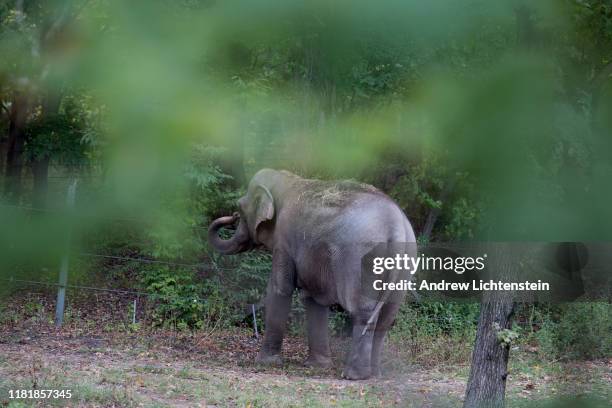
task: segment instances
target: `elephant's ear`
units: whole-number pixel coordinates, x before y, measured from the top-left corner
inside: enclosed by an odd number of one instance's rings
[[[266,221],[273,220],[275,212],[274,205],[274,200],[272,195],[268,189],[264,185],[258,184],[255,190],[255,195],[254,199],[255,203],[255,219],[254,226],[253,237],[256,237],[258,228],[260,224]]]

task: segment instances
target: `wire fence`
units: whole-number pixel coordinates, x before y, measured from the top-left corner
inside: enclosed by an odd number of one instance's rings
[[[207,299],[196,295],[184,296],[173,294],[149,292],[143,290],[108,288],[62,282],[61,279],[57,282],[43,281],[31,279],[21,279],[14,276],[0,280],[13,284],[53,288],[58,288],[58,305],[60,301],[60,292],[70,288],[79,291],[89,291],[97,293],[105,293],[133,297],[132,316],[132,322],[136,324],[139,305],[143,298],[148,299],[153,302],[158,301],[171,302],[175,301],[200,302],[205,303]],[[168,260],[154,259],[121,255],[99,253],[88,251],[72,253],[67,249],[65,256],[67,257],[76,255],[80,257],[113,260],[123,262],[134,262],[145,265],[160,265],[198,270],[207,269],[219,272],[229,272],[236,271],[238,267],[226,267],[214,262],[210,254],[203,254],[209,261],[193,262],[180,262]],[[153,225],[159,222],[150,219],[125,217],[112,217],[101,215],[78,212],[70,205],[54,208],[43,208],[7,203],[0,203],[0,207],[25,212],[34,212],[67,217],[74,217],[78,219],[94,219],[102,222],[131,223],[142,225]],[[244,309],[252,308],[252,323],[256,334],[257,332],[257,318],[255,313],[263,303],[261,299],[257,302],[244,305]],[[447,323],[451,323],[452,317],[446,316],[428,316],[429,320]],[[206,227],[185,225],[189,229],[208,231]],[[250,266],[251,269],[267,269],[267,267]],[[74,180],[69,177],[56,177],[62,180]],[[61,325],[61,320],[56,320],[56,324]],[[58,315],[63,313],[63,309],[58,311]]]
[[[172,302],[181,301],[186,302],[205,303],[208,299],[195,294],[183,295],[175,293],[157,293],[138,289],[110,288],[76,284],[68,282],[68,271],[69,259],[74,256],[125,262],[133,262],[143,265],[160,265],[179,268],[197,270],[212,270],[216,272],[229,272],[238,270],[237,266],[230,267],[219,265],[210,254],[205,252],[201,254],[207,261],[187,262],[130,256],[86,251],[78,252],[71,250],[70,245],[67,244],[59,270],[59,278],[57,282],[31,279],[22,279],[15,276],[0,279],[10,285],[23,285],[53,288],[57,288],[58,293],[57,302],[56,325],[61,326],[63,319],[65,290],[70,289],[81,291],[92,291],[98,293],[106,293],[133,297],[133,322],[136,322],[136,309],[141,298],[145,298],[153,301]],[[62,186],[67,187],[67,201],[65,205],[45,208],[23,205],[19,203],[0,203],[0,209],[19,211],[23,213],[40,213],[47,214],[53,217],[68,217],[79,220],[85,219],[98,221],[103,225],[113,223],[132,223],[141,226],[150,226],[158,224],[160,220],[126,217],[114,217],[75,210],[77,180],[73,177],[67,176],[51,176],[52,180],[61,182],[66,181]],[[207,231],[206,227],[185,224],[180,226],[197,231]],[[253,323],[256,328],[255,310],[262,303],[261,300],[249,306],[253,309]],[[250,270],[265,269],[267,267],[248,266]],[[65,232],[69,243],[71,231],[67,229]]]
[[[200,302],[204,303],[208,299],[197,296],[183,296],[164,294],[137,290],[105,288],[94,286],[71,284],[62,285],[56,282],[49,282],[16,278],[12,277],[10,278],[0,278],[0,280],[9,283],[32,286],[57,288],[63,286],[68,289],[73,289],[79,291],[88,291],[105,293],[119,295],[123,295],[129,297],[129,303],[134,302],[131,311],[133,315],[132,323],[136,323],[139,320],[135,317],[139,314],[146,314],[140,312],[143,299],[147,299],[153,303],[157,301],[171,302],[181,300],[192,302]],[[460,320],[453,316],[439,316],[428,314],[421,314],[421,318],[428,321],[446,324],[452,324]],[[243,309],[244,311],[243,318],[253,317],[252,322],[253,328],[257,327],[257,317],[250,315],[258,311],[262,308],[262,303],[246,304]],[[332,314],[337,312],[332,311]]]
[[[129,312],[123,316],[124,321],[126,317],[134,324],[147,319],[148,304],[142,304],[148,300],[154,304],[158,301],[169,302],[181,301],[206,303],[206,299],[198,296],[181,296],[174,294],[166,294],[149,292],[138,290],[107,288],[86,285],[70,284],[63,285],[57,282],[48,282],[24,279],[19,279],[12,277],[10,278],[2,278],[1,280],[10,284],[26,285],[31,286],[59,288],[73,289],[79,292],[86,291],[117,295],[121,295],[128,298],[126,303],[130,306]]]
[[[85,292],[99,293],[120,296],[121,301],[109,299],[113,309],[118,309],[122,310],[117,318],[117,311],[107,310],[105,318],[99,320],[112,320],[116,322],[121,321],[134,324],[139,323],[153,322],[159,314],[155,306],[161,303],[168,306],[164,310],[180,303],[185,304],[195,304],[206,305],[210,299],[196,295],[183,296],[175,293],[160,293],[143,290],[111,288],[79,284],[54,282],[10,277],[8,278],[0,278],[0,280],[18,290],[24,286],[51,288],[59,290],[75,290],[77,294],[81,295]],[[254,303],[246,304],[238,309],[242,311],[240,320],[250,321],[256,337],[258,337],[258,325],[256,312],[262,307],[262,301]],[[90,304],[83,305],[81,301],[78,307],[74,305],[75,298],[69,310],[87,313],[92,308]],[[111,257],[115,259],[143,261],[135,258],[123,257]],[[174,322],[171,315],[167,323],[176,325],[178,320]],[[63,326],[63,318],[61,325],[56,321],[56,326]],[[208,317],[203,314],[200,319]],[[221,318],[216,315],[215,320]],[[48,297],[50,292],[45,291]],[[57,299],[54,303],[57,308]],[[173,265],[185,265],[179,263]],[[224,268],[229,270],[232,268]],[[160,321],[155,323],[163,323]]]
[[[1,281],[44,286],[52,286],[56,287],[63,286],[70,288],[99,291],[113,293],[129,294],[154,298],[173,299],[192,300],[205,301],[205,299],[197,296],[174,296],[137,290],[105,288],[70,284],[63,285],[57,282],[42,281],[22,279],[12,276],[8,278],[0,278]],[[186,263],[134,257],[92,253],[88,252],[80,252],[75,255],[84,257],[108,259],[141,263],[146,264],[163,265],[182,268],[205,269],[210,269],[221,272],[229,272],[236,271],[238,267],[222,267],[213,262]],[[264,270],[268,269],[267,267],[255,266],[249,266],[253,270]]]

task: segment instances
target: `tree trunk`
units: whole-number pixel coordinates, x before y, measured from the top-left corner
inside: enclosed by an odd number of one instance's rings
[[[498,338],[498,331],[511,328],[515,304],[512,292],[504,291],[488,291],[483,294],[477,332],[473,351],[471,368],[467,386],[464,408],[503,408],[505,404],[505,393],[510,344],[501,344]],[[533,13],[525,1],[515,8],[515,13],[517,24],[517,45],[529,50],[535,50],[539,44],[539,35],[533,21]],[[491,278],[497,280],[512,281],[515,264],[510,253],[510,247],[497,244],[495,248],[497,263],[490,265]]]
[[[8,128],[4,134],[5,130],[5,129],[2,129],[0,135],[0,176],[4,175],[5,169],[5,165],[6,165],[5,161],[7,153],[8,139]]]
[[[500,296],[497,292],[489,292],[490,296],[482,302],[469,379],[463,408],[480,408],[487,407],[502,408],[505,404],[505,394],[509,353],[509,345],[502,345],[496,336],[499,329],[511,329],[514,302],[505,295]]]
[[[503,330],[511,329],[515,304],[513,291],[487,291],[482,294],[481,307],[468,382],[463,408],[503,408],[505,404],[505,394],[510,344],[504,344],[498,337],[498,333]],[[517,260],[512,253],[512,245],[505,245],[498,243],[485,252],[489,255],[488,276],[480,278],[484,280],[488,279],[512,282],[516,277]]]
[[[48,173],[50,160],[49,157],[43,157],[32,162],[33,186],[33,200],[32,204],[34,208],[46,208],[46,203],[48,187]]]
[[[25,96],[19,93],[15,93],[13,100],[9,117],[9,134],[7,147],[5,191],[8,197],[11,202],[17,202],[21,196],[22,184],[21,180],[23,164],[23,155],[25,139],[25,125],[27,114],[27,105]]]
[[[50,161],[49,152],[44,152],[38,157],[36,157],[32,160],[31,165],[33,177],[33,198],[32,205],[36,208],[45,208],[46,204],[48,188],[48,176]],[[50,92],[42,99],[43,120],[51,118],[59,113],[59,109],[61,101],[61,95],[54,92]]]
[[[420,238],[427,242],[430,240],[433,229],[439,216],[441,212],[441,207],[437,207],[431,209],[429,213]],[[439,200],[442,206],[446,205],[447,199],[453,191],[455,187],[456,181],[455,179],[452,179],[448,182],[447,182],[440,195]]]

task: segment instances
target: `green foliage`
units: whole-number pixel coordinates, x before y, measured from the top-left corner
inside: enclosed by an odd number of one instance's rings
[[[258,303],[263,297],[271,262],[269,254],[253,252],[226,263],[214,262],[205,274],[189,268],[161,267],[147,268],[140,273],[139,281],[145,291],[152,294],[154,323],[158,325],[181,328],[190,328],[221,327],[240,324],[246,318],[250,326],[250,310],[246,309],[247,304]]]
[[[190,185],[191,201],[191,210],[199,216],[205,215],[211,218],[221,213],[229,214],[236,207],[236,201],[241,194],[240,190],[233,187],[232,183],[233,177],[223,172],[218,163],[223,160],[226,150],[220,147],[210,146],[202,144],[198,144],[193,147],[192,155],[186,166],[184,175]]]
[[[94,118],[86,103],[84,98],[72,96],[64,98],[60,111],[56,113],[42,112],[35,112],[26,129],[25,156],[31,161],[49,158],[59,164],[68,165],[85,164],[91,147],[90,143],[95,140]]]
[[[203,145],[195,145],[189,161],[184,165],[184,172],[179,183],[166,194],[162,195],[159,207],[151,217],[156,221],[152,227],[146,231],[147,244],[142,247],[143,251],[156,258],[174,260],[197,259],[201,257],[203,252],[207,251],[206,231],[211,220],[220,215],[233,213],[235,207],[235,203],[240,194],[239,190],[234,189],[229,182],[233,177],[223,172],[217,163],[221,160],[224,149]]]
[[[471,239],[474,235],[474,229],[478,223],[479,219],[480,206],[472,199],[464,197],[457,197],[448,204],[441,220],[439,229],[443,230],[443,237],[450,240]]]
[[[474,336],[479,312],[479,305],[475,303],[453,303],[431,302],[423,302],[416,304],[406,303],[402,305],[394,326],[392,330],[392,337],[399,339],[415,337],[426,339],[444,335],[449,336],[457,336],[461,337],[466,336],[470,338]]]
[[[223,258],[208,248],[205,230],[214,217],[231,214],[244,187],[241,173],[228,168],[283,167],[306,176],[357,178],[375,185],[394,198],[420,233],[431,215],[439,212],[430,240],[475,239],[484,219],[489,221],[489,240],[518,230],[523,238],[562,241],[610,236],[610,128],[596,122],[595,112],[608,113],[600,95],[609,79],[612,56],[612,9],[609,2],[594,0],[530,3],[523,22],[513,2],[482,2],[472,6],[448,0],[439,2],[306,2],[147,2],[86,2],[0,1],[0,153],[4,154],[8,116],[16,91],[28,93],[25,163],[49,157],[54,165],[97,164],[100,171],[94,174],[109,196],[85,202],[85,216],[126,218],[134,214],[151,222],[142,227],[122,224],[105,233],[85,222],[74,223],[75,237],[87,236],[99,253],[143,258],[198,267],[150,267],[136,261],[100,263],[70,274],[86,282],[98,270],[117,286],[151,291],[155,324],[183,328],[242,323],[245,305],[262,299],[271,263],[269,254],[257,252]],[[1,275],[29,269],[41,275],[63,250],[64,222],[0,209],[0,244]],[[544,353],[556,357],[595,357],[609,355],[609,305],[570,305],[559,316],[537,309],[546,319],[535,335]],[[427,341],[438,338],[471,339],[475,329],[477,305],[429,303],[403,305],[391,337]],[[347,315],[337,311],[331,318],[334,332],[345,330]],[[49,96],[61,96],[58,112],[44,111]],[[297,302],[294,322],[302,323],[303,311]],[[515,333],[502,332],[501,341],[509,344]],[[52,175],[63,177],[66,172],[52,167]],[[55,22],[62,23],[55,34],[48,32]],[[24,188],[30,172],[24,168]]]
[[[508,348],[515,341],[519,338],[519,332],[509,329],[502,329],[498,323],[494,321],[494,328],[497,340],[502,347]]]
[[[482,197],[476,192],[472,181],[467,173],[455,171],[447,166],[444,156],[437,154],[429,153],[417,159],[395,154],[390,155],[385,162],[381,163],[373,174],[364,178],[370,182],[386,191],[400,206],[409,217],[417,235],[422,231],[432,210],[440,211],[429,240],[458,240],[472,238],[478,224]]]
[[[407,303],[403,304],[396,318],[394,325],[389,333],[390,342],[402,349],[409,361],[422,365],[439,367],[448,364],[462,364],[469,360],[476,331],[479,305],[475,303],[447,303],[428,301],[418,303]]]
[[[535,334],[542,355],[548,358],[579,359],[586,359],[609,358],[612,354],[612,344],[610,340],[612,333],[612,304],[605,302],[585,302],[583,303],[571,303],[560,306],[544,317],[543,325]]]
[[[233,268],[231,263],[222,273],[228,289],[232,291],[231,295],[234,301],[242,304],[251,303],[255,303],[263,299],[266,286],[272,265],[272,258],[271,254],[263,251],[254,251],[237,256],[237,262]]]
[[[329,320],[330,322],[330,331],[333,335],[338,336],[343,336],[350,335],[352,326],[352,323],[349,315],[346,311],[338,309],[337,307],[338,311],[333,309]]]
[[[179,329],[194,328],[200,329],[212,325],[223,324],[229,312],[227,304],[222,293],[222,288],[219,282],[214,280],[196,281],[194,274],[186,270],[172,270],[167,267],[160,267],[156,269],[147,271],[141,275],[141,282],[148,293],[154,294],[151,298],[155,305],[153,314],[154,324],[172,327]]]
[[[245,319],[245,305],[252,303],[257,303],[262,299],[271,265],[271,255],[265,252],[254,251],[234,256],[222,256],[208,248],[206,232],[210,221],[217,213],[226,214],[232,211],[239,191],[224,183],[232,178],[223,173],[215,163],[222,150],[203,146],[195,149],[180,184],[175,189],[176,195],[162,195],[163,202],[157,212],[148,215],[151,222],[106,222],[94,230],[96,234],[86,244],[90,251],[122,258],[150,259],[162,261],[162,266],[129,260],[88,265],[84,269],[100,269],[105,271],[106,277],[121,287],[133,288],[136,281],[142,291],[153,294],[150,298],[153,323],[157,325],[181,328],[200,328],[239,324]]]

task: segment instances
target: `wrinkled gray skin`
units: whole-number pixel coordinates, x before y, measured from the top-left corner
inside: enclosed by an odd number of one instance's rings
[[[216,219],[209,227],[209,243],[223,254],[233,254],[263,245],[273,253],[272,271],[268,284],[266,302],[266,329],[262,347],[258,356],[258,362],[276,364],[281,363],[281,347],[294,289],[299,288],[306,308],[309,349],[306,365],[328,367],[331,363],[328,335],[328,310],[330,305],[339,304],[350,314],[353,323],[352,344],[343,374],[348,379],[364,379],[380,373],[380,360],[384,337],[395,319],[400,303],[381,302],[375,314],[377,300],[363,296],[360,290],[361,259],[373,246],[367,243],[416,242],[413,230],[405,215],[391,199],[371,186],[350,181],[332,182],[304,179],[286,171],[262,169],[250,181],[246,195],[238,200],[239,214]],[[239,219],[239,224],[232,238],[224,240],[218,236],[219,228],[235,223]]]

